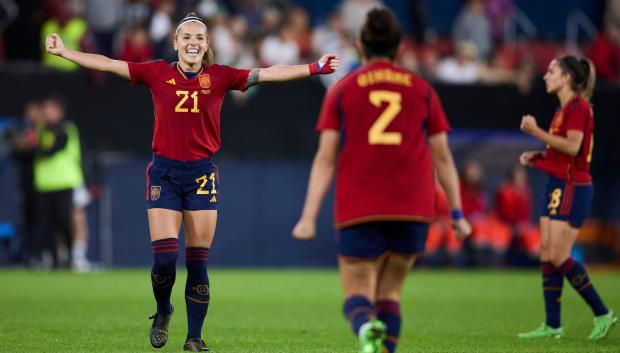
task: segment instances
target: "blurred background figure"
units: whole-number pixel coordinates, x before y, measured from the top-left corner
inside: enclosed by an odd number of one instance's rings
[[[42,246],[41,263],[42,268],[68,268],[71,263],[71,251],[73,243],[73,190],[84,183],[81,167],[81,158],[79,134],[75,124],[65,119],[66,108],[64,99],[60,96],[51,96],[43,100],[44,124],[39,131],[39,138],[34,161],[34,183],[37,194],[37,222]]]
[[[467,41],[463,41],[456,44],[455,53],[454,57],[447,57],[443,59],[437,64],[436,75],[438,80],[446,83],[457,84],[469,84],[476,83],[480,78],[480,65],[477,60],[478,54],[478,50],[474,42]]]
[[[457,43],[470,42],[474,44],[476,48],[476,54],[472,59],[480,59],[484,60],[488,58],[492,51],[492,47],[491,24],[486,13],[485,4],[485,0],[467,0],[463,8],[459,14],[454,25],[452,35],[453,40]]]
[[[429,227],[428,235],[425,246],[425,253],[421,259],[423,264],[427,264],[433,266],[460,266],[464,264],[464,260],[461,253],[463,246],[463,240],[456,236],[452,227],[448,200],[443,189],[437,181],[436,184],[436,194],[437,198],[436,205],[436,210],[437,218]]]
[[[36,198],[34,184],[34,157],[38,142],[38,131],[41,124],[44,124],[44,113],[41,100],[32,100],[26,104],[24,108],[23,119],[19,125],[17,130],[12,134],[11,142],[13,147],[13,160],[17,168],[19,175],[20,206],[21,211],[20,230],[21,250],[20,259],[22,263],[29,266],[35,261],[40,252],[40,241],[36,236],[35,228],[36,216]]]
[[[495,212],[498,218],[510,226],[513,240],[513,244],[517,247],[518,251],[526,255],[530,261],[536,259],[538,255],[540,247],[540,234],[537,226],[532,223],[532,194],[525,168],[519,165],[515,165],[508,172],[505,180],[498,188],[495,195]]]
[[[59,2],[60,6],[57,16],[50,18],[43,24],[41,32],[40,43],[44,43],[46,36],[53,33],[56,33],[67,39],[67,48],[74,50],[79,50],[89,52],[94,52],[94,40],[89,30],[89,25],[83,17],[85,6],[83,0],[67,0],[63,2]],[[61,60],[54,56],[46,53],[42,45],[41,45],[43,64],[48,67],[59,70],[66,71],[74,71],[78,69],[78,65]]]

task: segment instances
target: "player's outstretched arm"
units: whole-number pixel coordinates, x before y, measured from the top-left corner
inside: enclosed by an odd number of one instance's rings
[[[85,53],[68,49],[64,45],[60,36],[54,33],[46,37],[45,46],[47,53],[54,55],[60,56],[85,68],[115,74],[125,79],[129,80],[130,78],[129,70],[127,62],[118,60],[111,59],[105,56],[96,54]]]
[[[292,232],[293,237],[300,240],[309,240],[314,238],[316,234],[316,222],[320,208],[326,193],[332,181],[336,167],[338,155],[338,149],[340,137],[339,132],[332,130],[326,130],[321,133],[320,137],[319,148],[314,159],[310,175],[306,197],[301,217],[295,226]]]
[[[319,74],[330,74],[338,70],[339,60],[336,54],[325,54],[317,62],[305,65],[278,65],[265,68],[256,68],[251,71],[248,77],[247,87],[260,83],[271,82],[280,82],[292,80]]]
[[[439,181],[445,192],[451,209],[452,224],[455,230],[456,235],[460,237],[465,237],[471,234],[472,229],[467,220],[463,217],[458,175],[448,143],[447,134],[444,132],[432,135],[429,139],[429,143],[431,150],[433,162]]]
[[[524,115],[522,119],[520,127],[522,131],[536,138],[556,150],[574,157],[579,153],[584,135],[582,131],[574,130],[568,130],[566,138],[548,133],[539,127],[535,117],[531,115]]]

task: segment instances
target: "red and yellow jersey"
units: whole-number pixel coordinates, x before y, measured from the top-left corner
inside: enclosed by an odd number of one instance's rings
[[[359,223],[381,220],[410,220],[428,222],[436,217],[436,196],[433,167],[427,139],[430,135],[449,131],[450,127],[439,99],[433,88],[425,81],[411,72],[384,61],[379,61],[363,67],[345,77],[329,90],[324,100],[317,127],[317,131],[336,130],[340,132],[341,143],[336,180],[335,222],[337,227],[344,227]]]
[[[142,83],[149,87],[153,98],[155,121],[152,149],[156,155],[171,159],[183,161],[191,161],[210,157],[218,151],[221,145],[220,130],[220,113],[225,93],[230,90],[245,90],[249,70],[243,70],[215,64],[204,68],[193,78],[188,79],[176,63],[168,64],[162,60],[143,63],[128,63],[132,84]]]
[[[556,111],[549,130],[550,134],[566,138],[568,130],[574,130],[584,132],[583,140],[578,154],[574,157],[556,150],[547,145],[545,157],[535,161],[534,166],[562,180],[579,184],[590,184],[592,180],[589,170],[593,147],[593,130],[594,120],[592,110],[588,102],[580,96],[576,96],[567,103],[565,107]]]

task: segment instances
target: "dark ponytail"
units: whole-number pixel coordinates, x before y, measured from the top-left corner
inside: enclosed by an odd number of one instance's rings
[[[559,58],[557,60],[561,69],[562,73],[570,75],[571,79],[570,85],[572,90],[589,102],[593,94],[596,78],[595,68],[591,60],[587,58],[578,59],[577,57],[568,55]]]
[[[361,31],[361,42],[363,46],[364,54],[367,58],[378,57],[386,57],[392,60],[395,58],[401,40],[402,30],[395,15],[388,9],[381,7],[375,7],[366,14],[366,19]]]
[[[185,22],[192,20],[201,22],[205,27],[205,31],[208,35],[207,25],[205,20],[197,15],[195,12],[189,12],[179,23],[177,27],[177,35],[178,33],[178,28]],[[202,66],[209,66],[215,63],[215,59],[213,50],[210,45],[206,52],[203,56],[202,61]]]

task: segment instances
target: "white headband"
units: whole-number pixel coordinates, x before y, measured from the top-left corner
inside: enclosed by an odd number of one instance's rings
[[[205,29],[205,31],[209,31],[207,29],[207,27],[201,19],[197,17],[193,16],[189,17],[188,17],[181,22],[178,26],[175,33],[175,36],[178,35],[178,32],[181,26],[189,22],[196,22],[201,24]]]

